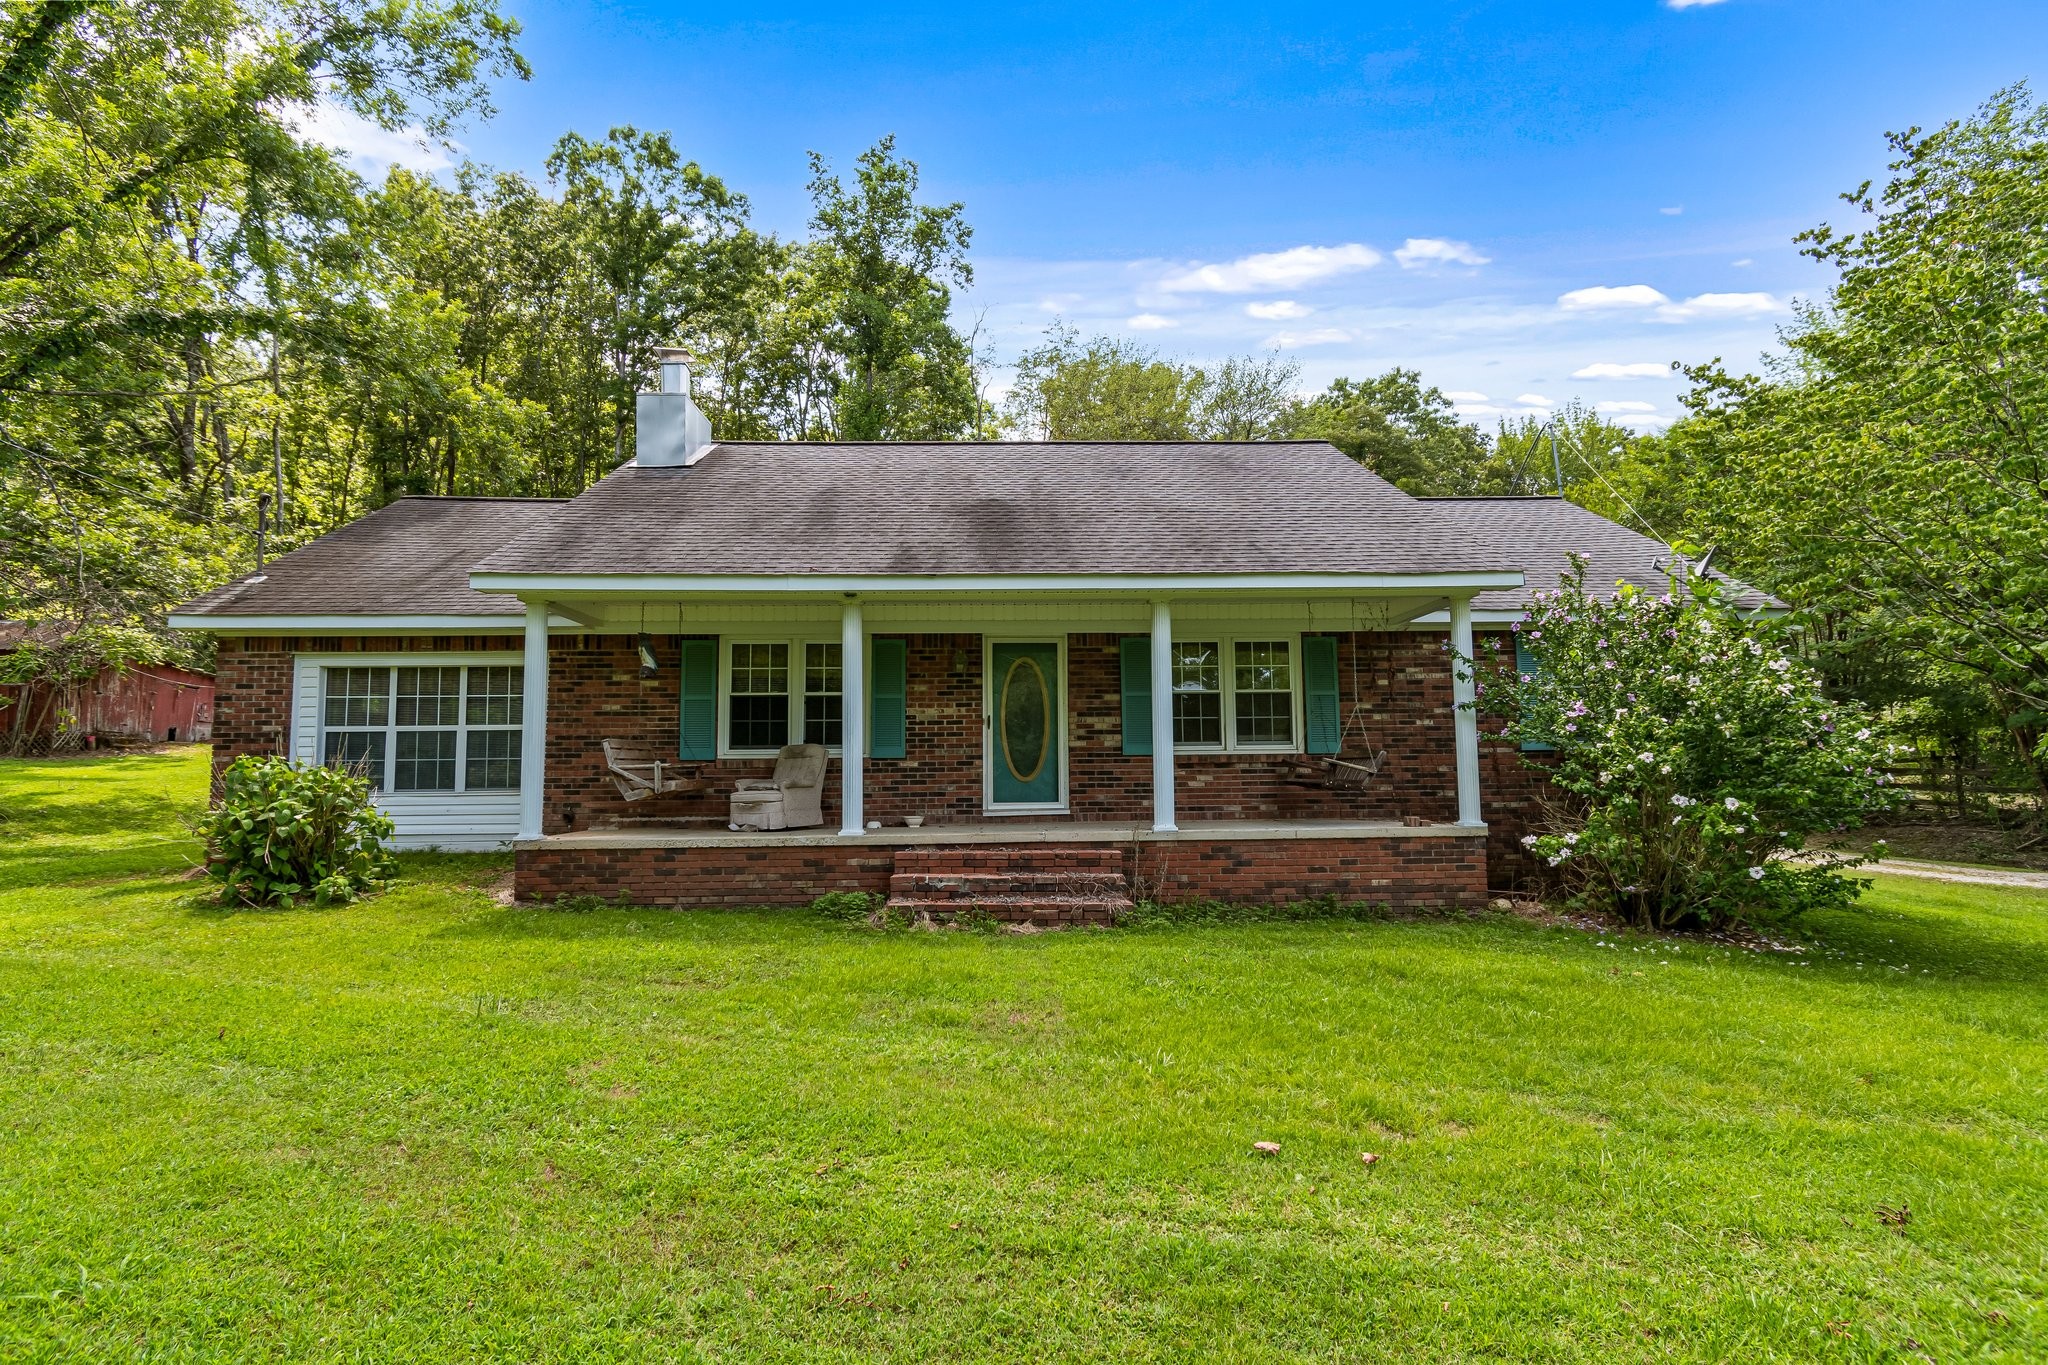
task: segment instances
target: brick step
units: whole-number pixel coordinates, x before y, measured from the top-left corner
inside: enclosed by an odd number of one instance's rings
[[[944,922],[968,911],[1004,922],[1046,924],[1108,924],[1133,907],[1129,898],[1120,896],[992,896],[975,900],[890,896],[888,908],[915,918],[921,915]]]
[[[982,901],[1002,897],[1088,897],[1127,898],[1128,883],[1122,871],[1046,871],[1018,869],[1014,870],[971,872],[945,871],[896,872],[889,880],[890,896],[930,900]]]
[[[970,873],[1020,870],[1041,871],[1097,871],[1121,873],[1126,863],[1123,849],[1065,845],[1039,845],[1024,847],[1002,847],[971,845],[928,848],[907,848],[896,851],[893,865],[898,873],[931,872],[955,872]]]

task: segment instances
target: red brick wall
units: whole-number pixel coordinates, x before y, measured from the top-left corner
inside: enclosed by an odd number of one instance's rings
[[[1272,904],[1324,896],[1410,908],[1472,907],[1482,903],[1486,892],[1484,839],[1463,837],[1266,840],[1179,840],[1142,846],[1133,887],[1141,894],[1168,901],[1204,898],[1251,904]],[[643,904],[691,907],[800,905],[829,890],[886,891],[899,846],[588,849],[556,844],[519,850],[515,882],[521,898],[545,900],[579,893]]]

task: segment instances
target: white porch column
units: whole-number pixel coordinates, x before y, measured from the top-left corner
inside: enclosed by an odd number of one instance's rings
[[[526,604],[524,636],[519,838],[536,839],[542,835],[546,737],[546,711],[549,657],[548,636],[549,603],[537,600]]]
[[[842,837],[864,834],[864,765],[866,704],[864,672],[865,642],[863,611],[859,600],[845,602],[842,611],[842,754],[841,778]]]
[[[1450,614],[1454,677],[1456,775],[1458,804],[1458,825],[1482,826],[1480,782],[1478,715],[1476,705],[1476,681],[1470,670],[1476,666],[1470,598],[1458,598],[1451,601]]]
[[[1150,643],[1152,726],[1153,831],[1170,832],[1177,830],[1173,746],[1172,636],[1171,608],[1164,599],[1153,601]]]

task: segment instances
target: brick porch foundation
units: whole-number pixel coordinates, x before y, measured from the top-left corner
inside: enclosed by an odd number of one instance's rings
[[[860,839],[810,832],[763,836],[587,834],[554,836],[519,846],[514,887],[520,899],[547,901],[569,894],[679,907],[800,906],[828,891],[889,892],[898,852],[923,852],[966,844],[1057,844],[1115,852],[1135,898],[1168,901],[1207,899],[1252,904],[1274,904],[1323,897],[1408,909],[1477,907],[1486,901],[1487,835],[1440,825],[1409,829],[1303,829],[1218,822],[1215,827],[1161,836],[1072,826],[1032,840],[1025,830],[886,831]]]

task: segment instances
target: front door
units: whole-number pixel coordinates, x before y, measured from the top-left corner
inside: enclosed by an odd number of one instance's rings
[[[991,801],[996,806],[1057,806],[1061,801],[1062,723],[1058,645],[1050,642],[1004,642],[990,645],[989,685]]]

